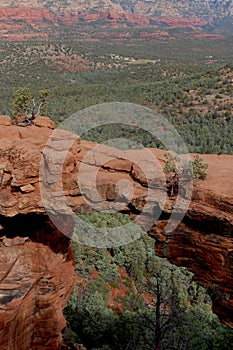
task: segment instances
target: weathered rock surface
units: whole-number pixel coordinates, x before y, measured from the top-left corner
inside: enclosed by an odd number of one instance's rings
[[[79,13],[87,12],[91,13],[95,13],[100,10],[115,11],[119,13],[140,14],[145,16],[168,17],[172,18],[181,17],[187,18],[188,17],[195,17],[203,19],[211,19],[215,17],[223,17],[233,15],[233,6],[231,1],[227,0],[216,0],[194,1],[180,0],[178,3],[177,0],[156,0],[152,1],[144,0],[133,0],[129,1],[123,0],[116,1],[108,0],[102,0],[97,2],[93,0],[70,0],[66,2],[59,0],[14,0],[0,0],[0,6],[41,8],[44,7],[54,13],[56,13],[61,9],[68,11],[79,11]]]
[[[6,28],[10,25],[14,26],[15,22],[20,23],[28,24],[37,29],[36,25],[40,24],[41,28],[43,28],[47,25],[49,29],[52,25],[59,26],[57,25],[75,26],[84,21],[88,23],[88,22],[92,22],[101,21],[112,23],[125,23],[123,22],[134,23],[140,25],[150,25],[150,19],[144,15],[140,14],[133,14],[129,12],[117,11],[116,9],[112,9],[104,8],[94,12],[90,12],[88,8],[81,11],[77,9],[70,9],[58,8],[54,13],[50,12],[45,8],[41,7],[35,8],[27,6],[28,7],[2,7],[0,2],[0,24],[5,22]],[[3,32],[5,38],[10,38],[9,33]]]
[[[0,338],[0,348],[17,350],[36,349],[61,349],[62,339],[62,332],[66,324],[62,311],[66,305],[73,289],[74,281],[74,261],[69,239],[62,234],[52,224],[46,215],[40,215],[43,211],[39,204],[38,179],[38,173],[41,154],[44,145],[52,130],[34,126],[27,128],[1,125],[0,130],[0,204],[0,327],[1,331]],[[27,213],[27,215],[20,215],[20,213]],[[70,228],[72,233],[72,222]]]
[[[33,123],[35,126],[48,128],[53,129],[54,129],[54,123],[50,118],[43,116],[38,116],[34,119]]]
[[[214,1],[210,0],[202,1],[194,1],[180,0],[178,3],[176,0],[136,1],[116,1],[104,0],[100,1],[88,0],[81,1],[71,0],[67,2],[55,0],[51,1],[45,0],[22,0],[18,1],[12,0],[0,0],[0,23],[6,23],[6,31],[9,24],[13,25],[16,20],[19,23],[25,23],[35,28],[39,29],[37,26],[39,22],[41,28],[51,27],[51,23],[56,26],[61,25],[74,26],[85,21],[89,23],[98,21],[112,24],[132,23],[138,25],[153,25],[155,21],[158,22],[162,19],[163,23],[176,27],[200,27],[207,23],[216,19],[229,18],[233,15],[233,8],[232,1],[226,0],[220,0]],[[10,39],[13,34],[7,33],[3,33],[4,37]],[[14,37],[16,41],[18,37]]]
[[[42,6],[38,8],[33,8],[33,5],[32,8],[28,7],[0,7],[0,15],[1,21],[5,20],[6,21],[11,22],[13,18],[16,21],[23,21],[28,24],[32,24],[35,22],[51,21],[55,21],[55,18],[53,14],[49,13],[47,9],[42,7]],[[0,6],[2,5],[0,2]]]
[[[72,214],[85,212],[95,209],[115,207],[135,218],[145,207],[145,203],[149,201],[149,212],[161,206],[163,211],[160,217],[150,230],[150,234],[155,237],[155,248],[158,255],[168,258],[172,263],[188,267],[195,275],[197,281],[208,288],[213,301],[213,308],[223,321],[233,327],[233,283],[232,262],[233,244],[232,240],[233,214],[233,201],[232,156],[203,155],[204,160],[209,164],[208,179],[195,185],[192,200],[181,224],[170,234],[165,233],[165,228],[176,198],[168,198],[165,177],[163,173],[164,159],[164,151],[152,150],[145,156],[144,151],[122,151],[85,141],[67,131],[54,130],[44,127],[31,126],[25,127],[0,125],[0,217],[1,249],[0,262],[0,325],[1,329],[0,338],[1,349],[58,349],[61,344],[61,332],[65,325],[62,311],[71,293],[73,284],[73,260],[68,238],[60,233],[64,231],[68,237],[72,235],[73,223]],[[51,223],[55,217],[59,230]],[[155,165],[150,160],[150,156],[155,156]],[[147,221],[149,217],[147,212],[142,219]]]
[[[1,331],[0,344],[1,349],[10,349],[14,350],[23,349],[60,349],[62,342],[61,330],[65,328],[66,324],[62,311],[66,305],[73,288],[74,278],[73,254],[70,245],[69,239],[64,236],[44,217],[29,214],[28,216],[17,216],[13,219],[7,219],[1,216],[0,245],[0,327]]]
[[[168,258],[172,263],[181,266],[185,266],[195,274],[196,281],[207,288],[212,299],[213,303],[213,309],[218,315],[221,321],[233,327],[233,228],[233,181],[232,177],[233,163],[233,156],[201,155],[205,162],[209,164],[208,173],[208,178],[204,181],[200,181],[194,191],[192,201],[182,223],[170,234],[165,234],[162,227],[167,223],[162,220],[155,225],[150,233],[156,240],[155,246],[157,255]]]
[[[0,125],[9,126],[11,125],[11,120],[10,116],[4,115],[0,115]]]

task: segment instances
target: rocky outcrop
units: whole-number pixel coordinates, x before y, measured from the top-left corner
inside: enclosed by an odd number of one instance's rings
[[[61,10],[71,12],[79,11],[79,13],[89,12],[90,13],[98,13],[98,11],[107,11],[120,13],[137,14],[149,17],[159,17],[182,18],[193,17],[206,20],[211,20],[214,18],[222,18],[233,15],[233,8],[232,1],[228,0],[219,0],[215,1],[211,0],[201,1],[194,1],[182,0],[178,2],[175,0],[158,0],[154,1],[138,0],[129,1],[121,0],[117,1],[103,0],[97,2],[93,0],[85,0],[79,1],[71,0],[67,2],[55,0],[50,1],[46,0],[18,0],[20,1],[12,0],[9,1],[1,0],[0,6],[41,8],[43,7],[54,13],[56,13]]]
[[[30,349],[61,349],[62,339],[62,331],[66,325],[62,310],[66,305],[73,289],[74,281],[74,261],[69,239],[59,232],[46,215],[41,215],[44,211],[39,203],[38,180],[38,168],[43,147],[50,133],[51,129],[36,127],[26,128],[14,126],[4,126],[9,122],[8,118],[0,116],[0,198],[0,327],[1,331],[0,338],[1,349],[25,350]],[[70,227],[72,233],[72,223]]]
[[[50,129],[54,129],[54,122],[50,119],[46,117],[42,116],[37,116],[33,121],[33,123],[35,126],[48,128]]]
[[[96,22],[104,23],[105,22],[110,23],[108,24],[132,23],[140,25],[150,25],[150,19],[144,15],[138,14],[133,14],[129,12],[120,12],[116,10],[106,9],[101,9],[94,12],[94,13],[88,10],[81,11],[75,10],[70,11],[66,9],[59,9],[57,16],[58,22],[65,25],[70,26],[74,26],[78,25],[80,21],[89,23]]]
[[[64,1],[49,1],[45,0],[27,1],[23,0],[17,1],[6,1],[2,0],[0,3],[0,15],[1,21],[13,24],[15,20],[20,21],[35,26],[35,23],[40,22],[44,25],[52,22],[57,25],[58,23],[69,26],[75,26],[84,21],[89,23],[98,21],[111,24],[122,23],[133,23],[139,25],[147,25],[161,22],[161,18],[165,20],[162,22],[171,25],[181,27],[199,27],[205,23],[212,22],[217,19],[221,19],[233,16],[233,8],[232,1],[226,0],[222,0],[214,1],[210,0],[204,1],[191,1],[185,0],[177,2],[176,0],[150,1],[115,1],[105,0],[99,1],[89,0],[79,1],[71,0],[64,4]]]
[[[62,331],[67,325],[61,310],[66,306],[74,284],[74,273],[73,254],[70,247],[70,241],[55,228],[47,218],[32,213],[25,216],[18,215],[13,218],[0,217],[1,226],[0,233],[0,324],[1,333],[0,338],[1,349],[25,349],[61,349],[62,339]]]
[[[9,29],[9,25],[16,29],[15,22],[29,25],[34,29],[39,29],[38,24],[42,28],[60,25],[71,26],[76,26],[84,21],[90,23],[99,21],[103,23],[105,22],[110,24],[125,23],[133,23],[139,25],[150,25],[150,19],[142,14],[133,14],[129,12],[120,12],[116,10],[106,9],[98,10],[93,13],[88,10],[82,11],[59,8],[55,13],[49,12],[46,8],[14,7],[0,7],[0,23],[4,23],[7,29]],[[4,34],[4,37],[8,37],[10,34]]]
[[[51,22],[55,21],[55,16],[49,12],[46,8],[40,7],[42,8],[18,7],[13,8],[9,7],[0,7],[0,21],[5,21],[5,23],[15,21],[23,21],[23,22],[28,24],[32,24],[35,22],[51,21]]]
[[[58,27],[57,19],[55,15],[49,12],[46,8],[40,7],[41,8],[19,7],[2,7],[0,3],[0,32],[1,38],[10,41],[26,41],[31,39],[40,40],[48,40],[49,35],[49,31]]]
[[[207,288],[213,302],[213,311],[217,313],[221,321],[233,327],[233,266],[232,264],[233,254],[233,181],[231,176],[233,165],[233,156],[202,155],[204,159],[209,165],[207,180],[201,182],[195,187],[191,203],[187,212],[181,224],[171,234],[166,234],[163,229],[166,224],[166,216],[169,217],[169,212],[164,213],[165,219],[160,221],[151,229],[150,233],[155,239],[155,243],[156,255],[168,258],[170,262],[176,265],[186,267],[195,274],[195,279],[198,283]]]
[[[233,249],[232,234],[233,219],[232,172],[232,156],[203,155],[204,160],[209,164],[208,179],[195,185],[192,200],[184,219],[172,233],[166,233],[165,228],[177,198],[167,196],[166,179],[163,174],[164,159],[162,150],[150,150],[158,161],[155,168],[142,151],[122,151],[82,140],[69,132],[35,125],[24,127],[9,125],[4,116],[0,131],[0,237],[1,241],[0,270],[0,314],[1,326],[0,341],[3,349],[59,349],[62,341],[61,333],[65,325],[62,311],[71,293],[74,282],[73,277],[73,258],[68,237],[72,236],[74,222],[72,215],[86,212],[95,209],[115,207],[136,219],[149,201],[149,211],[153,212],[157,210],[165,198],[165,204],[157,221],[151,228],[149,233],[155,238],[155,248],[158,255],[168,258],[172,263],[188,267],[194,274],[197,281],[208,288],[213,301],[213,308],[223,321],[233,327],[233,289],[232,256]],[[151,219],[146,211],[142,223]],[[45,187],[41,191],[41,184],[45,182]],[[148,185],[151,192],[148,200]],[[41,163],[43,171],[39,173]]]

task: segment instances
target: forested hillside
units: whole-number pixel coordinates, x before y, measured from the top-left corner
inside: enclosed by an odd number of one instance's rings
[[[148,350],[152,349],[167,350],[200,350],[229,350],[233,340],[233,333],[229,328],[220,324],[217,318],[211,311],[211,304],[210,299],[205,290],[192,281],[192,274],[185,269],[174,267],[165,260],[155,256],[154,249],[154,240],[146,235],[142,235],[140,239],[125,246],[108,250],[85,247],[77,243],[73,243],[76,261],[77,286],[65,311],[69,326],[64,336],[69,344],[82,343],[89,349],[122,350]],[[81,218],[88,221],[99,228],[112,227],[127,223],[127,218],[122,214],[110,215],[102,213],[94,213],[89,215],[82,215]],[[208,285],[208,292],[217,295],[218,291],[214,285]]]

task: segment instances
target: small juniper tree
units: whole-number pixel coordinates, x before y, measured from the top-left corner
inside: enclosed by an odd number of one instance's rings
[[[193,163],[193,176],[195,180],[199,180],[200,179],[204,180],[207,176],[207,174],[205,170],[208,168],[208,164],[203,162],[203,159],[199,156],[195,156]]]
[[[166,160],[164,168],[164,172],[174,174],[172,175],[178,178],[181,174],[185,172],[190,171],[191,168],[192,170],[192,174],[185,174],[187,178],[192,175],[193,179],[196,180],[204,180],[207,176],[207,174],[205,170],[208,168],[208,164],[204,163],[203,159],[199,155],[195,156],[193,161],[191,161],[191,167],[190,164],[183,164],[182,169],[179,166],[180,158],[177,156],[174,157],[169,153],[166,154],[164,154]]]
[[[13,104],[14,116],[17,117],[18,115],[22,115],[26,113],[33,100],[30,89],[25,87],[24,87],[17,89],[14,96],[15,98]]]
[[[45,90],[41,90],[37,92],[39,103],[38,108],[37,115],[46,115],[47,111],[47,105],[49,101],[51,98],[51,90],[47,89],[43,89]]]
[[[16,90],[14,102],[13,101],[14,116],[16,120],[22,115],[24,119],[20,123],[21,126],[30,125],[35,117],[39,116],[40,114],[45,115],[47,111],[47,105],[51,97],[51,91],[48,89],[38,91],[36,96],[33,97],[29,88],[23,87]],[[20,124],[17,122],[18,126]]]

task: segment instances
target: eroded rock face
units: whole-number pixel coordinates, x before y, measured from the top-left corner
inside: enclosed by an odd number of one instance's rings
[[[56,230],[48,220],[46,216],[28,214],[28,215],[11,218],[0,217],[1,226],[0,235],[0,326],[1,332],[0,339],[1,349],[61,349],[62,335],[61,331],[65,328],[66,324],[62,311],[66,305],[73,288],[74,280],[74,271],[73,256],[69,239]]]
[[[33,123],[35,126],[47,128],[54,129],[54,123],[50,118],[42,116],[38,116],[34,119]]]
[[[208,207],[207,205],[199,206],[192,203],[190,208],[183,221],[171,234],[165,234],[163,229],[166,222],[160,220],[149,233],[155,238],[155,245],[156,255],[168,258],[171,263],[180,266],[185,266],[195,274],[195,280],[200,284],[206,288],[213,301],[213,310],[219,317],[221,321],[233,327],[233,321],[232,317],[233,311],[233,272],[232,268],[233,250],[233,242],[232,238],[233,226],[232,214],[228,213],[222,212],[214,207]]]
[[[201,155],[205,162],[209,164],[208,173],[208,177],[205,181],[201,181],[195,186],[191,202],[188,210],[181,224],[171,234],[165,234],[164,228],[166,224],[166,217],[169,217],[169,212],[164,213],[165,220],[161,220],[151,229],[150,233],[155,239],[155,243],[156,255],[168,258],[170,262],[176,265],[186,267],[195,274],[195,280],[200,284],[207,288],[213,302],[213,311],[217,313],[221,321],[233,327],[233,264],[232,266],[233,253],[233,180],[231,175],[233,166],[233,156]]]
[[[178,2],[175,0],[157,0],[151,1],[145,0],[135,1],[129,1],[121,0],[117,1],[103,0],[98,2],[98,5],[95,0],[83,1],[68,0],[68,2],[51,0],[5,0],[1,0],[0,4],[1,6],[22,7],[26,8],[27,7],[39,9],[43,7],[49,9],[53,14],[60,10],[71,12],[79,11],[81,13],[87,12],[92,13],[98,13],[98,11],[108,11],[120,13],[127,13],[127,16],[132,14],[143,15],[146,17],[150,17],[181,18],[179,17],[187,18],[191,17],[205,19],[221,18],[233,14],[233,6],[231,1],[227,0],[215,1],[211,0],[201,1],[190,1],[190,2],[182,0]]]
[[[1,185],[0,196],[0,330],[0,349],[12,349],[16,350],[33,349],[61,349],[62,339],[62,331],[66,325],[62,310],[66,305],[73,290],[74,282],[74,260],[69,239],[61,233],[54,227],[42,208],[38,188],[39,166],[44,145],[52,130],[34,126],[26,128],[12,126],[0,127],[0,181]],[[73,222],[67,222],[67,230],[72,232]]]
[[[72,213],[85,213],[97,208],[107,208],[113,205],[120,205],[119,209],[135,218],[140,214],[148,200],[148,186],[150,191],[149,210],[142,218],[146,221],[150,220],[148,213],[153,213],[162,205],[163,211],[156,223],[152,223],[150,233],[155,239],[155,248],[158,255],[166,257],[174,264],[188,267],[195,275],[196,281],[207,287],[213,300],[213,308],[223,321],[233,327],[233,289],[232,256],[233,249],[232,236],[233,217],[232,174],[232,156],[203,155],[204,160],[209,164],[208,179],[195,185],[192,201],[184,218],[174,232],[166,234],[165,228],[177,198],[167,196],[166,178],[163,173],[164,161],[164,150],[150,150],[157,160],[156,167],[147,159],[142,151],[122,151],[85,141],[67,131],[55,130],[34,126],[25,127],[0,125],[0,233],[1,237],[0,274],[0,320],[2,349],[58,349],[62,341],[61,332],[65,325],[62,311],[71,293],[73,285],[73,260],[68,237],[72,236],[73,224]],[[50,222],[55,218],[59,229]]]
[[[55,17],[50,13],[46,10],[46,8],[41,7],[34,9],[36,8],[22,7],[2,7],[1,3],[0,12],[1,19],[5,19],[6,21],[11,22],[12,18],[15,20],[19,21],[23,21],[28,24],[33,24],[33,22],[42,22],[45,20],[50,21],[54,21]]]

